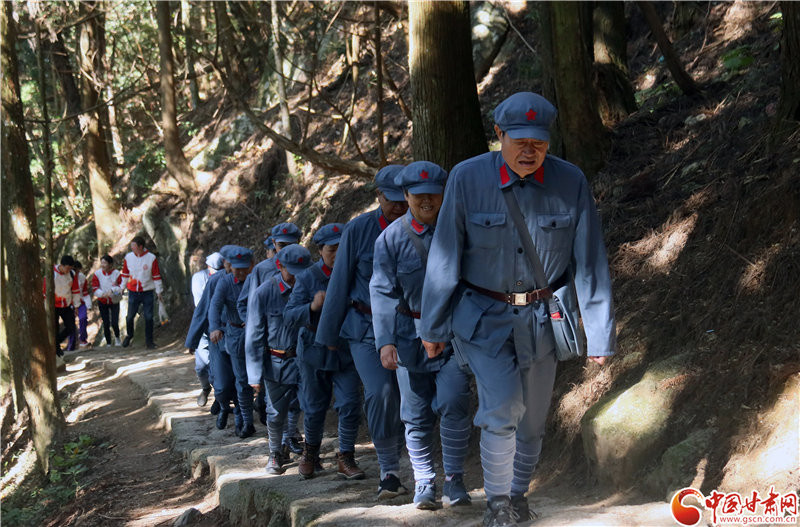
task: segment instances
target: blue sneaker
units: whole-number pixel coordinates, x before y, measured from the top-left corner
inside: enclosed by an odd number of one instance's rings
[[[413,501],[417,509],[426,510],[436,510],[436,486],[433,480],[418,480],[415,485],[415,495]]]
[[[446,479],[444,484],[442,501],[444,505],[451,506],[466,506],[471,505],[471,498],[468,493],[463,482],[463,474],[455,474],[450,477],[449,481]]]
[[[407,489],[402,485],[398,477],[390,473],[380,482],[378,490],[378,499],[389,499],[407,493]]]

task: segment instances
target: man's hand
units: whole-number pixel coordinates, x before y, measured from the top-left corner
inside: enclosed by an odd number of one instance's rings
[[[315,295],[310,307],[311,311],[317,312],[321,310],[326,296],[326,291],[318,291]]]
[[[442,342],[435,342],[435,343],[422,340],[422,342],[427,352],[429,358],[434,358],[441,354],[445,350],[446,343]]]
[[[250,385],[256,393],[260,393],[261,389],[261,384],[252,384]]]
[[[192,355],[195,353],[195,349],[187,348],[186,347],[188,355],[189,354],[193,354]]]
[[[607,358],[606,356],[600,356],[596,357],[588,357],[589,360],[596,363],[601,366],[603,366]]]
[[[212,343],[216,344],[222,339],[224,335],[222,331],[218,330],[214,330],[209,336],[209,340],[210,339]]]
[[[157,296],[159,301],[163,303],[163,300],[162,293],[158,293]]]
[[[396,346],[391,344],[387,344],[380,349],[380,357],[383,367],[389,370],[396,370],[398,366],[397,365],[397,351]]]
[[[328,350],[333,351],[337,351],[339,350],[339,346],[327,346]]]
[[[79,307],[74,307],[74,310],[75,316],[79,316]]]

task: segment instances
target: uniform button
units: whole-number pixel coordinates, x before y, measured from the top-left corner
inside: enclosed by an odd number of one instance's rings
[[[520,247],[519,249],[518,247],[518,253],[521,254],[525,251],[522,250],[524,249]]]
[[[555,221],[554,220],[551,224],[552,229],[553,228],[556,228],[557,225]]]
[[[489,226],[490,225],[490,221],[488,220],[486,220],[485,223],[486,226]]]
[[[517,287],[518,286],[520,286],[524,283],[521,281],[522,280],[516,282]]]
[[[519,310],[516,308],[514,309],[513,310],[513,314],[519,314]]]
[[[521,181],[519,186],[521,187],[519,188],[524,188],[525,186],[525,182],[523,181]]]
[[[466,293],[466,296],[471,296],[472,294],[472,292],[470,291]]]

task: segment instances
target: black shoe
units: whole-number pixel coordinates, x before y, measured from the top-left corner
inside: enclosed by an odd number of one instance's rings
[[[211,387],[202,390],[197,399],[197,404],[199,407],[203,407],[207,405],[208,397],[211,391]]]
[[[123,339],[122,347],[125,348],[129,347],[132,339],[133,338],[129,335],[130,336],[126,336],[124,340]]]
[[[64,351],[59,347],[56,351],[56,353],[57,357],[63,357],[64,355]]]
[[[388,474],[379,484],[377,499],[389,499],[407,493],[407,489],[402,485],[398,477],[393,474]]]
[[[230,413],[231,413],[229,409],[225,408],[221,408],[216,420],[216,427],[221,430],[225,429],[227,426],[228,417]]]
[[[236,435],[242,439],[247,438],[255,434],[255,428],[252,423],[248,423],[242,427],[237,429]]]
[[[512,508],[510,498],[506,496],[498,496],[490,499],[487,503],[487,507],[483,521],[483,527],[508,527],[517,526],[516,516]]]
[[[149,349],[157,349],[159,348],[154,342],[150,342],[146,344],[146,348]]]
[[[287,443],[284,443],[284,446],[292,453],[296,455],[302,455],[304,451],[304,446],[300,444],[300,441],[294,437],[291,437]]]
[[[462,474],[457,473],[450,476],[450,480],[445,480],[444,484],[442,501],[444,505],[453,506],[471,505],[471,498],[467,491],[464,483]],[[512,506],[513,504],[513,497],[512,499]]]
[[[215,399],[210,409],[210,414],[213,415],[218,415],[220,412],[220,405],[219,401]]]
[[[511,499],[511,507],[518,520],[524,522],[535,519],[538,519],[538,515],[534,511],[530,510],[528,502],[525,496],[521,495],[513,496],[512,494]]]

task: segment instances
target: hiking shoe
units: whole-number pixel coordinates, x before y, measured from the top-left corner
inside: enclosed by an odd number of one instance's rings
[[[396,475],[390,473],[380,482],[377,495],[378,499],[390,499],[402,494],[406,494],[407,490],[401,483],[399,479]]]
[[[240,427],[239,426],[236,434],[239,438],[244,439],[253,436],[255,433],[255,428],[253,423],[247,423]]]
[[[133,338],[129,335],[128,337],[127,335],[122,343],[122,347],[126,348],[129,347],[132,339]]]
[[[361,480],[365,479],[365,473],[358,465],[354,456],[354,452],[337,452],[338,468],[338,479],[357,480]]]
[[[116,337],[115,342],[115,346],[119,347],[122,346],[122,342],[119,337]],[[109,344],[110,346],[110,343]]]
[[[219,401],[215,399],[210,409],[210,414],[213,415],[217,415],[220,413],[220,409],[221,409]]]
[[[320,445],[313,445],[306,443],[304,452],[299,462],[298,471],[304,478],[309,479],[315,476],[315,474],[324,470],[321,465],[319,458]]]
[[[524,495],[511,496],[511,506],[515,515],[517,520],[523,522],[535,519],[538,519],[538,515],[534,511],[530,510],[528,502],[526,498]]]
[[[221,408],[216,420],[216,427],[221,430],[225,429],[227,427],[227,423],[230,412],[229,408]]]
[[[510,498],[506,496],[498,496],[490,499],[487,503],[487,507],[483,521],[483,527],[505,527],[518,525],[515,518],[515,514],[511,506]]]
[[[284,443],[284,446],[292,453],[296,455],[301,455],[304,453],[304,449],[300,442],[295,437],[291,437],[288,441]]]
[[[415,482],[415,494],[413,501],[417,509],[426,510],[436,510],[436,486],[433,480],[420,480]]]
[[[154,342],[150,342],[146,344],[146,348],[149,349],[157,349],[159,348]]]
[[[211,391],[211,387],[207,388],[202,389],[197,399],[197,405],[200,407],[205,407],[208,401],[208,397]]]
[[[268,474],[278,475],[283,473],[283,456],[281,452],[271,452],[267,463],[266,470]]]
[[[463,474],[453,474],[448,481],[447,478],[444,483],[443,494],[442,500],[444,505],[451,506],[466,506],[471,505],[471,498],[468,493],[463,482]]]

